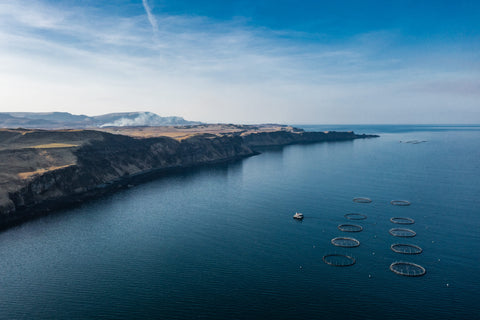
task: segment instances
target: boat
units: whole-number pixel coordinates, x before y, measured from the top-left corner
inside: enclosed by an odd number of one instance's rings
[[[302,220],[304,217],[304,215],[302,213],[296,212],[293,216],[294,219]]]

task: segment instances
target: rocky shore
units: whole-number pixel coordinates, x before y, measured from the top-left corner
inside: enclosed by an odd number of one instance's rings
[[[291,144],[346,140],[377,137],[373,135],[358,135],[352,132],[307,132],[289,127],[282,127],[278,129],[241,126],[239,130],[225,130],[214,134],[202,131],[177,138],[161,135],[144,138],[91,130],[54,130],[0,129],[0,228],[5,228],[36,216],[115,191],[116,189],[157,177],[168,171],[238,159],[258,154],[257,147],[280,146]]]

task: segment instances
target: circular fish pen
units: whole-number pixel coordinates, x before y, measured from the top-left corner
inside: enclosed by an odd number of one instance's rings
[[[357,197],[353,199],[353,202],[360,203],[370,203],[373,201],[369,198],[361,197]]]
[[[390,220],[392,223],[406,225],[414,224],[415,222],[415,220],[411,218],[405,217],[392,217]]]
[[[405,276],[416,277],[425,275],[426,271],[426,269],[420,265],[414,263],[408,262],[395,262],[390,265],[390,270],[395,273],[401,275]]]
[[[409,206],[411,203],[409,201],[405,200],[392,200],[389,202],[393,205],[398,206]]]
[[[351,224],[341,224],[336,227],[341,231],[346,232],[359,232],[363,230],[363,227],[359,225]]]
[[[331,243],[336,246],[341,247],[350,248],[357,247],[360,245],[360,241],[354,238],[346,237],[336,237],[331,240]]]
[[[392,244],[391,246],[391,250],[397,253],[406,254],[419,254],[423,252],[423,249],[420,247],[415,245],[409,244]]]
[[[363,214],[355,213],[347,213],[349,214],[345,214],[344,217],[350,220],[363,220],[367,219],[367,216]]]
[[[392,236],[401,237],[412,237],[416,236],[416,232],[410,229],[404,228],[393,228],[389,230],[389,232]]]
[[[356,263],[356,259],[350,256],[341,254],[330,254],[323,256],[323,260],[326,264],[337,267],[345,267],[354,265]]]

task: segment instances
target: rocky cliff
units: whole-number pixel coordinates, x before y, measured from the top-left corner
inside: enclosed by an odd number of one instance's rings
[[[242,138],[247,145],[251,147],[281,146],[290,144],[311,143],[330,141],[353,140],[353,139],[374,137],[375,136],[362,134],[363,135],[358,135],[351,131],[349,132],[308,132],[297,130],[293,132],[283,130],[281,131],[251,133],[247,132],[242,134]]]
[[[329,133],[296,131],[252,132],[238,132],[222,134],[197,134],[184,139],[175,139],[167,137],[139,138],[96,131],[80,130],[46,131],[44,130],[0,130],[0,229],[44,213],[113,191],[117,188],[160,174],[166,170],[190,167],[242,158],[256,154],[255,148],[260,147],[298,143],[307,143],[372,137],[348,132],[344,133],[336,132]]]

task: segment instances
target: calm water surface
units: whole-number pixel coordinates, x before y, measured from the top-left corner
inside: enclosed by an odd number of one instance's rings
[[[234,163],[174,174],[85,204],[80,207],[39,219],[0,233],[0,319],[374,319],[478,319],[480,305],[477,300],[480,278],[480,127],[376,126],[307,126],[307,130],[353,130],[363,133],[381,133],[381,138],[351,141],[290,146],[265,150],[263,154]],[[412,261],[425,267],[428,273],[424,277],[413,278],[396,275],[389,270],[389,265],[396,260]],[[416,223],[408,227],[417,232],[417,236],[407,240],[393,237],[387,231],[396,226],[388,220],[395,215],[414,218]],[[368,219],[358,222],[365,228],[361,233],[347,234],[339,231],[336,225],[349,222],[343,215],[351,212],[367,214]],[[358,259],[354,266],[343,268],[329,266],[323,263],[322,256],[329,253],[346,253]],[[399,242],[410,243],[423,247],[424,253],[414,256],[401,255],[390,250],[390,244]],[[345,249],[335,247],[329,242],[333,237],[351,235],[362,242],[358,248]],[[407,199],[413,203],[408,207],[395,207],[388,202],[393,199]],[[374,201],[369,204],[353,203],[352,197],[368,196]],[[296,210],[306,214],[303,222],[293,221],[292,216]],[[417,144],[399,142],[412,140],[427,141]]]

